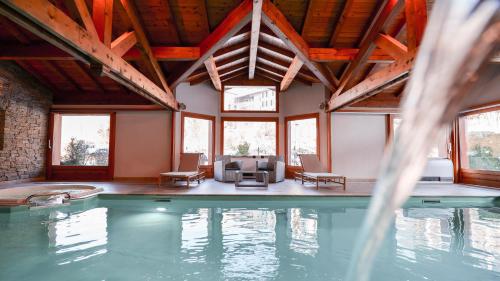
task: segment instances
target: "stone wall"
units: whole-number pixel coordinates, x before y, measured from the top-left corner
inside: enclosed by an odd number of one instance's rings
[[[5,127],[0,129],[0,138],[3,129],[3,147],[0,145],[0,181],[8,181],[44,177],[45,175],[45,157],[47,141],[47,134],[49,118],[49,109],[52,103],[52,94],[32,77],[15,64],[4,62],[0,62],[0,110],[4,115],[3,122]]]

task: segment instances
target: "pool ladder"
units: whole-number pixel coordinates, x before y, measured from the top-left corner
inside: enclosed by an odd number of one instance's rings
[[[71,198],[71,194],[68,192],[55,192],[53,193],[43,193],[33,194],[29,196],[25,199],[25,204],[30,206],[31,207],[44,207],[48,206],[61,205],[67,203]],[[40,204],[40,202],[32,202],[32,198],[33,199],[38,197],[47,197],[47,204]],[[64,197],[61,202],[60,204],[54,204],[54,199],[53,201],[54,196],[58,196],[59,195],[64,195]]]

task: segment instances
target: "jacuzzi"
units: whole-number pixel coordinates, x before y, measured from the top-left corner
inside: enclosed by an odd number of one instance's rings
[[[44,184],[42,185],[34,185],[13,187],[13,188],[0,189],[0,206],[14,206],[27,204],[27,198],[36,196],[64,194],[69,195],[70,199],[81,199],[97,195],[100,192],[104,189],[88,185],[70,185],[66,184],[62,185],[52,184]]]

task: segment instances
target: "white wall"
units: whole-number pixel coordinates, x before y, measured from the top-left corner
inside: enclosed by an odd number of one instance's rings
[[[186,112],[202,114],[214,116],[216,117],[215,144],[215,155],[219,155],[220,121],[220,93],[211,87],[208,83],[204,83],[192,86],[188,83],[181,83],[176,89],[176,97],[178,101],[186,105]],[[178,167],[181,148],[181,112],[175,112],[175,137],[174,166],[174,170]]]
[[[325,166],[327,165],[327,114],[318,108],[320,103],[324,101],[325,90],[323,84],[314,84],[310,86],[295,82],[287,91],[279,94],[279,113],[264,113],[260,114],[250,113],[221,113],[220,102],[220,93],[212,88],[210,84],[206,83],[191,86],[187,83],[183,83],[178,86],[176,90],[176,96],[179,102],[186,104],[186,111],[190,112],[216,116],[216,155],[220,154],[220,132],[221,128],[220,117],[236,116],[243,117],[249,116],[270,117],[279,117],[280,122],[279,135],[279,151],[280,155],[284,155],[285,151],[284,142],[284,117],[289,116],[320,112],[320,157]],[[181,114],[176,112],[175,123],[175,166],[178,165],[181,138],[180,134]]]
[[[340,113],[332,113],[332,162],[333,172],[344,175],[351,179],[367,180],[371,180],[377,177],[386,142],[386,116],[382,114],[362,114]]]
[[[116,132],[115,155],[115,178],[126,177],[157,177],[160,172],[170,171],[170,153],[171,131],[171,112],[163,111],[120,111],[116,113]]]
[[[320,159],[324,166],[327,167],[328,160],[327,149],[327,136],[328,132],[327,125],[327,120],[328,114],[319,108],[320,104],[325,101],[325,89],[322,84],[316,83],[311,86],[309,86],[296,82],[287,91],[282,93],[280,97],[280,105],[282,105],[282,109],[280,112],[282,119],[281,134],[282,146],[284,147],[284,123],[284,117],[298,115],[313,113],[320,113],[319,127],[320,135]],[[281,152],[284,154],[284,148]]]

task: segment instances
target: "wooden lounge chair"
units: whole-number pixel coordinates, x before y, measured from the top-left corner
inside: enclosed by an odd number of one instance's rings
[[[316,183],[316,188],[319,189],[319,183],[324,182],[325,184],[329,183],[334,183],[342,185],[345,192],[346,188],[346,177],[329,172],[322,164],[316,154],[303,154],[299,155],[303,171],[297,172],[295,178],[301,179],[303,185],[307,181]]]
[[[204,172],[199,172],[199,165],[201,153],[184,153],[180,155],[180,162],[178,170],[179,171],[173,172],[160,173],[158,180],[158,184],[160,187],[165,185],[163,183],[168,182],[170,186],[174,186],[177,181],[186,181],[186,186],[188,189],[191,181],[197,181],[199,185],[201,183],[199,182],[205,178]]]

